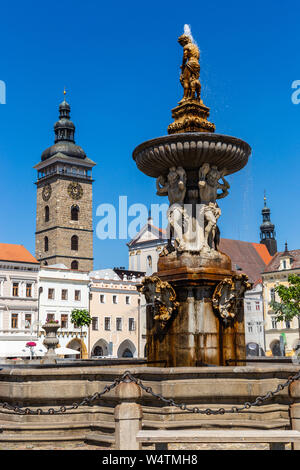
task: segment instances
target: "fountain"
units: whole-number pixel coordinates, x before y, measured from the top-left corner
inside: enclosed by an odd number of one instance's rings
[[[251,286],[246,275],[233,272],[230,258],[218,250],[220,231],[216,223],[222,212],[216,200],[226,197],[230,186],[224,177],[244,168],[252,151],[247,143],[237,138],[215,133],[215,125],[208,121],[210,111],[201,98],[199,50],[188,31],[179,37],[178,42],[183,48],[183,57],[180,80],[184,90],[183,98],[172,111],[173,122],[168,127],[168,135],[144,142],[134,150],[133,157],[139,170],[148,176],[156,178],[157,195],[168,196],[170,205],[168,210],[169,232],[169,243],[159,256],[158,271],[155,275],[145,278],[140,289],[145,295],[147,303],[147,352],[149,361],[165,360],[168,366],[225,365],[227,359],[245,360],[245,336],[244,332],[243,295]]]

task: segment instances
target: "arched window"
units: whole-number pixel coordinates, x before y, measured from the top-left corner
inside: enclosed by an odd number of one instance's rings
[[[152,268],[152,257],[149,255],[147,258],[147,263],[149,268]]]
[[[50,217],[50,213],[49,206],[45,206],[45,222],[48,222]]]
[[[78,250],[78,236],[74,235],[71,238],[71,250],[79,251]]]
[[[100,346],[96,346],[93,353],[94,356],[101,356],[105,355],[103,353],[103,348]]]
[[[44,251],[47,252],[49,248],[49,241],[47,236],[45,236],[44,239]]]
[[[78,221],[79,217],[79,207],[76,205],[75,205],[71,207],[71,220]]]
[[[131,353],[130,349],[126,348],[124,352],[123,353],[122,357],[126,357],[131,358],[133,357],[132,351]]]
[[[72,261],[71,265],[71,269],[76,270],[78,270],[79,265],[77,261],[73,260],[75,261]]]

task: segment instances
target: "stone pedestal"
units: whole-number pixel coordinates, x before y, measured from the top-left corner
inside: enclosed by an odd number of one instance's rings
[[[162,282],[167,281],[173,288],[176,294],[177,307],[172,314],[170,320],[163,325],[154,319],[153,306],[148,304],[147,311],[147,357],[149,361],[165,360],[167,367],[176,367],[205,365],[226,365],[226,359],[245,360],[245,340],[243,303],[240,302],[233,317],[225,319],[218,314],[213,303],[213,296],[216,288],[221,281],[231,279],[235,276],[231,269],[231,261],[227,255],[220,253],[213,260],[200,254],[194,255],[187,253],[179,257],[175,252],[165,256],[161,256],[158,265],[159,269],[157,275]]]
[[[57,332],[60,327],[60,325],[56,323],[46,322],[42,327],[45,331],[46,335],[43,342],[44,346],[48,349],[44,357],[44,361],[52,361],[56,359],[57,357],[55,350],[59,342],[58,338],[57,337]]]

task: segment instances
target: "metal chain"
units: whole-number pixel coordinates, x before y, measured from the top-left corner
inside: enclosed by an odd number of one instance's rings
[[[2,407],[18,414],[27,415],[44,415],[59,414],[76,409],[81,406],[91,405],[95,400],[99,399],[104,395],[115,388],[121,383],[134,383],[147,393],[169,405],[191,413],[194,413],[210,415],[215,415],[229,413],[237,413],[250,408],[253,406],[259,406],[267,400],[271,398],[295,381],[300,379],[300,371],[293,376],[290,376],[286,382],[278,385],[274,391],[269,391],[263,396],[259,396],[252,402],[245,402],[241,407],[234,406],[229,409],[220,408],[216,410],[209,408],[205,409],[201,409],[197,407],[188,407],[185,403],[179,404],[172,399],[168,399],[159,394],[155,393],[150,386],[145,386],[141,380],[133,376],[129,371],[125,371],[121,377],[117,378],[109,385],[105,386],[102,392],[97,392],[90,397],[86,397],[79,403],[74,403],[70,406],[62,406],[57,409],[51,408],[45,410],[38,408],[34,410],[29,408],[24,408],[17,406],[10,405],[6,402],[0,402],[0,407]]]
[[[139,387],[147,393],[170,405],[191,413],[194,413],[210,415],[215,415],[229,413],[237,413],[250,408],[253,406],[260,406],[264,402],[272,397],[287,387],[293,382],[300,379],[300,371],[293,376],[290,376],[286,382],[278,385],[275,391],[271,391],[267,392],[264,396],[260,396],[256,398],[254,402],[245,402],[241,407],[234,406],[229,409],[220,408],[216,410],[210,408],[204,409],[200,409],[197,407],[189,407],[184,403],[180,404],[176,403],[173,399],[167,399],[160,394],[154,393],[151,387],[147,387],[143,384],[141,380],[136,378],[129,373],[131,372],[124,372],[123,378],[126,373],[128,378],[131,382],[136,383]]]

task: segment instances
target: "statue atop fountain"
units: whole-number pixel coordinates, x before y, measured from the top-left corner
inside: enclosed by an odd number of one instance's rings
[[[141,290],[145,295],[147,303],[147,342],[148,358],[152,361],[165,359],[168,366],[190,366],[200,364],[224,365],[227,359],[245,359],[244,314],[241,300],[246,289],[250,287],[246,276],[233,272],[230,257],[219,251],[220,231],[217,223],[222,213],[218,202],[229,194],[230,185],[225,177],[244,168],[252,151],[249,145],[240,139],[215,133],[215,126],[208,121],[209,109],[201,100],[199,49],[193,40],[190,31],[185,29],[185,33],[177,39],[183,50],[180,81],[184,90],[184,95],[177,107],[172,110],[174,121],[168,128],[168,135],[142,143],[132,153],[139,169],[147,175],[156,178],[157,196],[168,196],[169,204],[167,215],[169,223],[169,242],[159,257],[157,274],[144,280]],[[158,321],[165,308],[168,313],[166,321]]]

